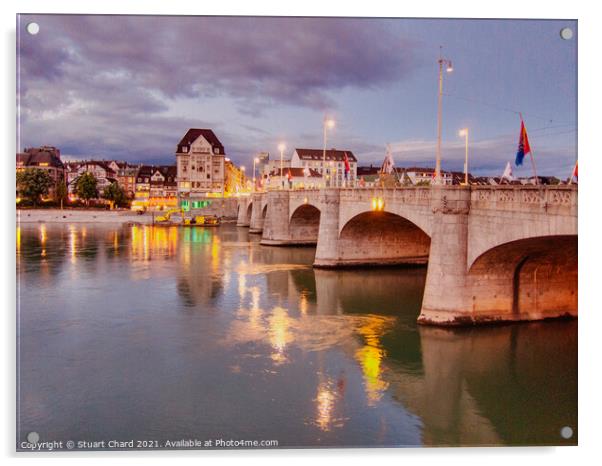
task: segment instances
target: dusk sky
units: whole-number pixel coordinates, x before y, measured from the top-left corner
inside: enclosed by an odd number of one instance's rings
[[[573,21],[210,17],[21,15],[18,27],[20,130],[19,148],[43,145],[56,145],[66,159],[115,159],[149,163],[175,163],[175,146],[189,127],[212,128],[233,160],[250,168],[255,153],[265,151],[276,157],[278,142],[285,141],[289,157],[295,147],[322,149],[322,121],[326,114],[336,119],[336,127],[329,134],[328,147],[354,151],[361,165],[382,164],[386,144],[391,143],[396,166],[434,166],[437,128],[438,46],[453,63],[454,71],[444,77],[442,168],[462,171],[465,145],[457,131],[468,126],[470,133],[470,172],[500,176],[507,161],[514,161],[520,128],[519,111],[523,113],[539,174],[568,177],[577,157],[577,52],[577,23]],[[532,172],[527,158],[523,167],[513,167],[514,175],[525,176]],[[29,35],[24,28],[33,20],[41,26],[38,35]],[[572,40],[563,40],[558,32],[568,26],[575,32]]]

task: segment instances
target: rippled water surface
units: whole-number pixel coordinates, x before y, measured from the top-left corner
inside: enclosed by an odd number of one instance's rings
[[[577,438],[562,440],[560,428],[577,425],[577,322],[551,322],[453,330],[416,326],[427,270],[423,268],[328,271],[311,268],[315,249],[263,247],[247,229],[226,225],[216,228],[56,225],[24,225],[17,229],[19,384],[18,435],[22,441],[31,430],[39,433],[41,440],[164,440],[195,439],[277,440],[280,447],[311,446],[506,445],[527,444],[574,444]]]

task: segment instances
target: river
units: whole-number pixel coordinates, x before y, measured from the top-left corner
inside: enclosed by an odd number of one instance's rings
[[[17,228],[18,342],[17,432],[19,445],[34,430],[42,441],[150,441],[151,447],[182,439],[215,440],[277,441],[279,447],[523,445],[574,445],[577,440],[577,321],[560,321],[459,329],[417,326],[427,268],[393,268],[331,271],[312,269],[315,248],[260,247],[258,236],[249,235],[247,229],[225,224],[217,228],[189,228],[144,226],[24,224]],[[567,425],[575,431],[570,439],[561,438],[560,430]]]

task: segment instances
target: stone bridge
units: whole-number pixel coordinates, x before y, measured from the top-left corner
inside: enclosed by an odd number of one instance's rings
[[[450,186],[386,189],[340,189],[276,191],[254,194],[239,201],[237,225],[250,227],[250,232],[262,233],[261,244],[269,246],[316,245],[314,266],[325,268],[409,264],[428,264],[427,278],[419,321],[426,324],[457,325],[505,321],[536,320],[577,315],[577,186]]]

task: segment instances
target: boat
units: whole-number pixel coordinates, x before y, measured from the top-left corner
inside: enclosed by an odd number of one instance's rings
[[[179,225],[184,226],[191,227],[194,226],[201,226],[210,227],[219,226],[221,222],[220,221],[219,217],[212,215],[199,215],[201,216],[196,216],[192,218],[184,218],[182,224]]]

